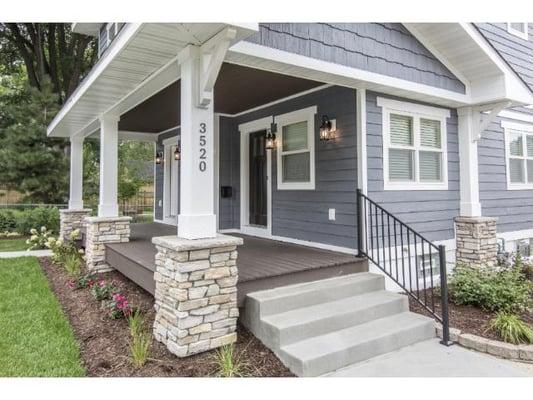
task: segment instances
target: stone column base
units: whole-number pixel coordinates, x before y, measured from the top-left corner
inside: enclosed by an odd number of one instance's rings
[[[466,264],[474,267],[493,266],[497,264],[497,245],[496,226],[497,218],[487,217],[455,217],[456,239],[456,264]]]
[[[60,231],[59,233],[60,237],[66,240],[70,239],[70,236],[73,230],[79,229],[80,230],[85,227],[85,218],[91,215],[91,209],[61,209],[60,212]]]
[[[155,338],[166,345],[171,352],[179,357],[184,357],[219,347],[236,341],[236,329],[239,312],[237,305],[237,288],[238,272],[236,264],[237,258],[237,246],[243,243],[243,239],[219,234],[216,238],[189,240],[175,236],[155,237],[151,240],[157,247],[155,281],[155,304],[156,314],[153,330]]]
[[[105,244],[110,243],[120,243],[129,242],[130,232],[130,225],[131,217],[88,217],[85,219],[86,227],[86,235],[85,252],[88,271],[93,272],[106,272],[113,269],[105,262]]]

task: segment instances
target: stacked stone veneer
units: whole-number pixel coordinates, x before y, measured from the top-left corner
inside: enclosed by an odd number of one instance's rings
[[[105,245],[109,243],[123,243],[129,241],[130,233],[130,225],[131,217],[88,217],[85,219],[86,227],[86,237],[85,246],[86,264],[89,271],[94,272],[105,272],[112,269],[105,261]]]
[[[156,237],[151,240],[157,247],[155,281],[155,304],[156,314],[153,330],[155,338],[166,345],[169,350],[179,357],[184,357],[232,343],[236,340],[236,326],[239,313],[237,305],[237,288],[238,272],[236,263],[237,259],[237,246],[242,244],[242,239],[219,234],[216,238],[193,240],[181,239],[176,236]]]
[[[456,264],[467,264],[475,267],[490,266],[494,266],[497,261],[497,245],[496,226],[497,218],[485,217],[457,217],[455,220],[456,234]]]
[[[81,209],[77,210],[73,209],[68,209],[66,210],[60,210],[60,236],[64,239],[70,239],[71,232],[77,229],[82,230],[85,226],[85,218],[91,215],[91,209]]]

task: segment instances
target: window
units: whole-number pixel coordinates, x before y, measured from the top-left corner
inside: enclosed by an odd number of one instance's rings
[[[533,126],[524,125],[503,121],[502,126],[505,132],[507,167],[507,177],[508,189],[533,189]]]
[[[519,37],[523,39],[528,40],[528,23],[523,22],[520,22],[516,23],[507,23],[507,31],[511,34],[515,36]]]
[[[432,275],[434,280],[440,276],[440,262],[439,257],[437,253],[433,253],[430,258],[429,254],[424,254],[426,255],[417,257],[418,278],[423,281],[424,277],[428,280],[430,280]]]
[[[275,117],[278,128],[277,171],[277,184],[278,190],[315,190],[314,134],[315,132],[314,125],[315,121],[316,107],[311,107],[306,109],[300,110]]]
[[[383,156],[384,190],[447,190],[447,170],[446,119],[451,115],[448,110],[382,98],[378,98],[378,106],[383,107]]]

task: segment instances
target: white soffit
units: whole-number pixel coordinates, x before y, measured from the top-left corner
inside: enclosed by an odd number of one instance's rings
[[[467,85],[468,91],[472,104],[483,104],[505,100],[511,100],[515,102],[528,104],[533,102],[533,94],[510,67],[504,62],[500,56],[485,40],[472,24],[468,23],[410,23],[405,25],[407,29],[460,79]]]
[[[48,135],[66,137],[76,135],[88,135],[98,128],[98,116],[109,112],[120,115],[152,94],[165,87],[161,81],[161,76],[169,83],[178,79],[179,71],[176,59],[178,52],[190,44],[201,45],[229,25],[224,23],[150,23],[146,24],[130,23],[125,25],[111,44],[110,47],[70,97],[48,127]],[[238,31],[236,40],[240,40],[258,30],[257,25],[237,25]],[[153,84],[159,78],[159,84],[144,85],[151,79]],[[158,72],[156,78],[151,76]]]
[[[71,27],[71,28],[73,32],[85,35],[90,36],[98,37],[99,33],[100,27],[103,23],[73,23]]]

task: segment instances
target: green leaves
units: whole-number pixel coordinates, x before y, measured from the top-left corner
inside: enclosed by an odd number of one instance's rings
[[[517,344],[523,343],[528,344],[533,344],[533,328],[521,320],[517,316],[507,313],[498,313],[496,317],[490,321],[489,329],[493,330],[506,342]]]

